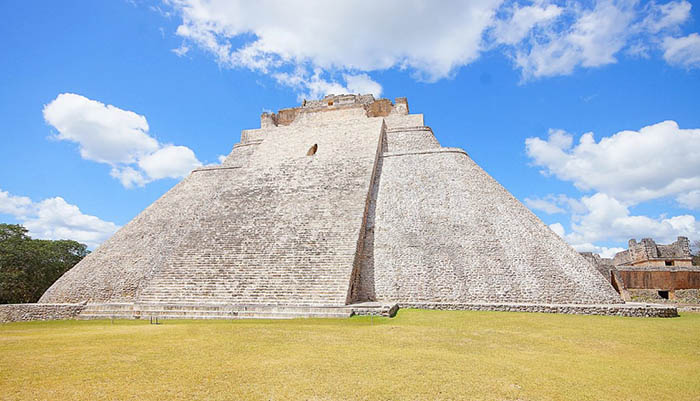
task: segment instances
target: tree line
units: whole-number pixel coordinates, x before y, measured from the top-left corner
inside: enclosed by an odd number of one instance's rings
[[[32,239],[28,234],[27,229],[20,225],[12,224],[0,224],[0,303],[30,303],[38,301],[41,296],[57,279],[89,253],[85,244],[70,240],[46,240]]]

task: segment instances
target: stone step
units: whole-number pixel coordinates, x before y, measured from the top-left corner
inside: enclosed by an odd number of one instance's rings
[[[281,319],[304,318],[347,318],[353,314],[353,309],[343,305],[274,305],[252,304],[241,305],[204,303],[194,304],[141,303],[134,304],[115,303],[111,304],[88,304],[77,319],[149,319],[154,316],[163,319]]]
[[[345,298],[346,293],[326,294],[308,294],[298,293],[276,294],[252,293],[235,296],[229,293],[200,293],[175,292],[171,293],[145,294],[139,295],[139,301],[144,302],[175,303],[234,303],[238,304],[255,303],[260,303],[262,295],[266,301],[282,304],[298,304],[302,303],[306,304],[325,303],[333,302],[340,298]],[[163,301],[155,301],[155,299],[160,299]]]
[[[92,314],[90,313],[80,313],[75,319],[82,320],[89,320],[112,319],[123,319],[127,320],[134,319],[134,314],[118,313]]]
[[[229,303],[234,302],[238,304],[256,303],[260,301],[260,297],[253,296],[233,297],[229,294],[221,294],[220,296],[212,295],[206,295],[194,296],[180,293],[182,294],[176,294],[156,296],[143,296],[139,297],[140,302],[163,303],[177,303],[181,302],[190,303]],[[298,296],[290,299],[289,295],[293,296],[296,294],[285,294],[284,298],[276,296],[270,296],[266,298],[266,302],[273,302],[283,304],[297,304],[301,303],[308,304],[313,304],[333,301],[345,297],[331,296],[330,294],[326,296]]]
[[[283,319],[306,318],[348,318],[353,315],[351,309],[344,312],[325,313],[303,312],[266,312],[242,311],[238,313],[239,318],[244,319],[244,318],[251,319]]]

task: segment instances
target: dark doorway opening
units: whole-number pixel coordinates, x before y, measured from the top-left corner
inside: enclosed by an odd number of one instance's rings
[[[318,146],[319,145],[315,144],[308,150],[307,155],[308,156],[312,156],[317,152]]]
[[[669,299],[669,291],[664,291],[660,290],[659,292],[658,290],[658,294],[661,298],[665,299]]]

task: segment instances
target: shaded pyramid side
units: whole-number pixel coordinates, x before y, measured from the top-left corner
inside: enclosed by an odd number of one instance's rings
[[[436,303],[508,302],[535,303],[621,303],[621,299],[607,281],[571,247],[552,231],[460,149],[438,148],[431,145],[405,149],[389,148],[381,159],[369,214],[367,231],[370,239],[366,244],[357,299],[389,300],[407,304]],[[413,130],[425,138],[425,131]]]

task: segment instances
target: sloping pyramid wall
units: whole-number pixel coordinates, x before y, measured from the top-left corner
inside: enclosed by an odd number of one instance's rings
[[[366,119],[363,110],[340,111],[333,119],[308,117],[291,126],[245,133],[256,138],[251,146],[237,146],[222,168],[205,168],[195,172],[119,231],[116,235],[59,280],[42,298],[41,302],[72,302],[76,301],[109,302],[122,301],[188,303],[202,302],[219,303],[345,304],[362,234],[363,220],[383,126],[383,119]],[[307,157],[307,152],[315,143],[318,149],[315,155]]]
[[[41,296],[40,303],[106,302],[125,302],[134,301],[137,295],[149,282],[153,275],[165,262],[205,212],[215,194],[218,179],[214,176],[194,173],[186,178],[157,200],[60,278]]]
[[[41,298],[42,303],[81,302],[198,303],[302,305],[337,305],[366,300],[384,301],[416,306],[438,303],[621,303],[620,297],[598,272],[460,149],[442,148],[420,114],[408,114],[407,103],[344,95],[262,117],[260,129],[243,131],[241,140],[221,166],[200,168],[173,188],[62,277]],[[316,153],[309,157],[307,153],[316,144]]]
[[[536,216],[482,169],[461,149],[441,148],[428,127],[402,127],[390,125],[386,132],[386,146],[379,163],[369,211],[362,269],[355,295],[356,300],[392,300],[404,305],[417,305],[433,303],[621,303],[620,297],[601,275],[572,248],[540,221]]]

